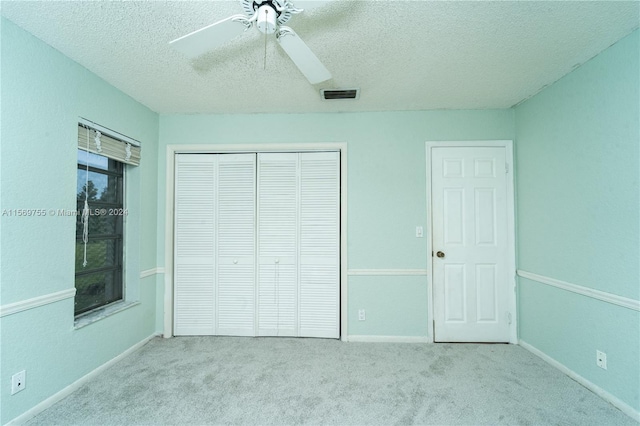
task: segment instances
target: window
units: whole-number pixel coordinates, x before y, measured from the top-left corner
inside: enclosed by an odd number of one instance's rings
[[[78,149],[77,174],[77,210],[76,233],[75,274],[76,295],[74,312],[76,316],[123,299],[123,239],[124,217],[126,213],[124,209],[124,164],[120,162],[98,154]],[[85,255],[85,245],[83,241],[84,226],[81,215],[84,207],[85,197],[87,197],[90,212],[88,224],[88,241],[86,245],[86,265],[84,265]]]
[[[135,296],[136,283],[132,281],[133,293],[130,288],[125,295],[124,240],[125,221],[129,212],[124,207],[125,191],[125,171],[127,167],[139,165],[141,156],[140,142],[87,119],[80,118],[78,124],[77,177],[76,200],[76,229],[75,278],[76,295],[74,312],[77,319],[82,315],[82,321],[97,319],[91,315],[84,315],[95,311],[99,316],[112,309],[104,310],[98,309],[119,301],[134,302],[126,299]],[[88,221],[83,221],[83,212],[86,199],[89,212]],[[117,310],[121,308],[118,303],[111,308]]]

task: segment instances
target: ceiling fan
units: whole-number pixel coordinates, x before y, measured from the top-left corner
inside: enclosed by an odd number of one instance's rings
[[[274,33],[279,44],[311,84],[318,84],[331,78],[331,74],[299,36],[290,27],[283,25],[289,21],[293,15],[301,13],[303,9],[296,8],[290,0],[242,0],[245,13],[232,16],[188,34],[170,42],[170,45],[190,58],[195,58],[225,43],[247,31],[255,25],[260,32],[266,35]]]

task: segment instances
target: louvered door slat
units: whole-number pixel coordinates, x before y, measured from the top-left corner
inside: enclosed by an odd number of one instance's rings
[[[298,154],[290,153],[259,153],[258,158],[258,279],[258,334],[264,336],[296,336],[297,302],[297,210],[298,206],[297,193],[297,170]]]
[[[300,216],[299,329],[300,336],[335,338],[339,338],[339,225],[340,209],[339,198],[340,192],[339,153],[335,152],[325,153],[300,153]]]
[[[218,273],[216,301],[217,305],[217,335],[242,335],[251,336],[255,334],[255,200],[256,195],[255,168],[255,154],[220,154],[218,170],[217,227],[217,269]]]
[[[215,155],[205,155],[181,154],[176,156],[175,199],[175,217],[174,314],[174,335],[194,335],[213,334],[215,330],[215,246],[214,242],[215,232],[215,181],[217,162]]]

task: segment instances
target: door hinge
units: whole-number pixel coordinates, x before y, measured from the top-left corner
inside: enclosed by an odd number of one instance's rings
[[[508,175],[509,171],[509,164],[507,163],[505,163],[505,171]]]

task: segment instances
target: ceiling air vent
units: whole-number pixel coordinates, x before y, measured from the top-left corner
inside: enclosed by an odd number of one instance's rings
[[[337,89],[333,90],[321,89],[321,95],[323,100],[337,100],[358,99],[359,97],[359,89]]]

